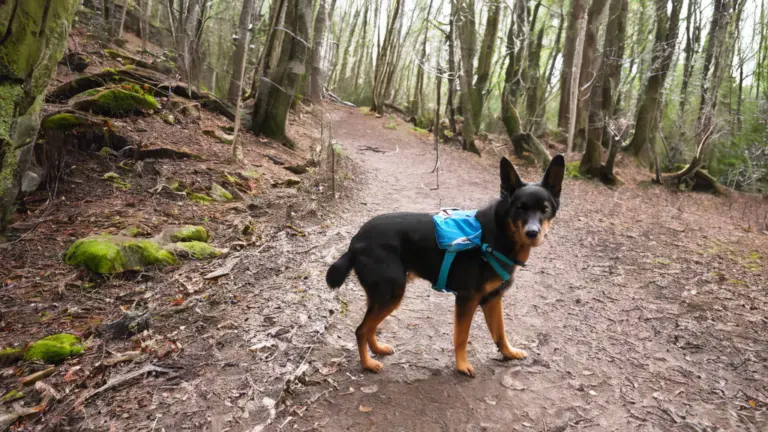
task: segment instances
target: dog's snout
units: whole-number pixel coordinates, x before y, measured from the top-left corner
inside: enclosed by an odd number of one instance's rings
[[[540,232],[539,228],[526,228],[525,234],[528,238],[533,239],[537,238]]]

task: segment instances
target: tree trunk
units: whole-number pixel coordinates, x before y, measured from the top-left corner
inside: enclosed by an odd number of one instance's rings
[[[526,106],[527,130],[535,131],[541,119],[538,118],[539,104],[539,98],[541,81],[540,74],[540,56],[543,40],[544,32],[546,25],[541,25],[535,38],[532,38],[535,28],[537,13],[541,4],[540,1],[535,7],[531,22],[528,55],[528,81],[526,84]]]
[[[123,3],[121,17],[120,23],[119,25],[118,38],[122,38],[124,27],[125,20],[127,12],[129,5],[129,0],[125,0]]]
[[[324,0],[319,0],[319,4],[314,25],[313,48],[311,54],[310,96],[311,103],[321,103],[323,95],[323,88],[325,81],[325,72],[323,66],[323,49],[328,18]]]
[[[426,21],[423,26],[423,40],[419,57],[419,61],[417,64],[417,72],[415,86],[412,101],[410,105],[411,114],[418,118],[421,117],[421,112],[423,105],[424,70],[427,60],[427,45],[429,25]],[[429,19],[431,15],[433,1],[430,0],[427,11],[426,18]]]
[[[585,0],[572,0],[568,23],[566,29],[565,46],[563,52],[563,62],[562,71],[560,77],[560,100],[558,116],[558,127],[564,130],[568,128],[569,122],[570,105],[572,73],[577,41],[579,34],[579,24],[584,17]]]
[[[525,149],[524,141],[516,138],[522,131],[521,121],[516,107],[521,86],[521,71],[524,54],[522,49],[516,46],[516,39],[520,41],[521,47],[523,42],[521,36],[524,32],[525,4],[523,0],[516,0],[512,14],[506,40],[507,66],[505,71],[504,84],[501,94],[501,118],[509,137],[512,142],[514,151],[517,157],[522,157]]]
[[[655,144],[655,138],[658,131],[659,123],[664,110],[663,101],[663,91],[670,64],[674,54],[678,31],[679,18],[682,4],[682,0],[672,0],[671,14],[667,15],[667,0],[656,0],[656,8],[657,20],[654,45],[651,63],[651,71],[646,84],[643,100],[638,110],[635,125],[635,134],[627,149],[634,155],[645,161],[650,161],[649,157],[650,153],[643,153],[651,150],[647,147]]]
[[[448,118],[451,131],[455,136],[458,132],[455,116],[455,105],[454,100],[456,88],[456,78],[458,74],[455,56],[456,19],[456,13],[453,0],[452,7],[449,19],[449,31],[446,36],[448,48],[448,88],[446,104],[446,108],[448,112]]]
[[[474,4],[474,0],[453,0],[452,3],[460,2],[456,7],[458,15],[457,24],[459,31],[459,39],[462,67],[462,71],[460,77],[461,91],[460,95],[463,121],[462,126],[462,146],[465,151],[469,151],[479,155],[480,153],[474,142],[475,128],[472,104],[473,96],[472,80],[473,76],[473,66],[475,55],[476,38]]]
[[[43,104],[45,91],[67,44],[68,35],[79,1],[73,0],[46,0],[37,2],[23,1],[0,2],[0,28],[5,33],[0,35],[0,93],[2,101],[0,105],[0,232],[4,231],[13,213],[17,196],[20,191],[22,174],[41,177],[42,172],[35,172],[33,146],[40,122],[40,110]],[[23,192],[33,192],[37,185],[30,189],[28,184]]]
[[[378,54],[374,72],[371,110],[383,115],[383,105],[388,77],[388,67],[390,64],[391,49],[395,41],[396,26],[398,21],[402,5],[402,0],[395,0],[394,9],[385,33],[383,42]]]
[[[367,52],[365,48],[367,45],[368,21],[370,0],[366,0],[363,15],[362,29],[363,33],[362,38],[358,43],[357,53],[358,52],[356,60],[355,59],[356,66],[353,67],[354,71],[354,84],[353,95],[356,99],[359,94],[360,76],[367,57]],[[353,40],[350,34],[350,42]]]
[[[485,30],[482,42],[480,46],[476,76],[472,93],[472,122],[479,130],[483,111],[484,94],[488,85],[489,80],[491,73],[491,64],[494,53],[499,24],[499,4],[497,0],[488,0],[488,12]]]
[[[232,56],[232,74],[228,91],[228,100],[232,103],[237,103],[241,95],[242,83],[242,79],[245,70],[247,53],[249,38],[249,31],[254,4],[255,0],[243,0],[243,4],[239,19],[238,38],[236,46]]]
[[[291,34],[284,37],[277,66],[271,74],[269,81],[261,84],[256,105],[254,109],[253,124],[253,131],[283,142],[290,147],[294,145],[287,139],[285,127],[288,111],[292,103],[295,93],[306,74],[305,66],[308,47],[307,41],[310,35],[310,24],[312,13],[312,0],[286,0],[285,25]]]
[[[545,90],[540,92],[540,100],[538,103],[538,112],[541,112],[542,119],[545,116],[546,112],[546,105],[548,97],[549,87],[552,80],[554,69],[561,50],[561,40],[564,23],[564,17],[561,11],[555,41],[555,43],[546,64],[548,65],[548,71],[544,82]],[[553,88],[557,88],[554,85]]]
[[[186,14],[183,21],[183,27],[181,30],[181,71],[183,79],[192,86],[193,81],[192,64],[192,57],[197,34],[196,34],[198,14],[199,15],[200,0],[189,0]]]
[[[680,101],[678,115],[682,125],[682,121],[684,117],[687,100],[687,94],[694,67],[694,59],[700,42],[701,30],[701,26],[698,13],[698,0],[689,0],[686,21],[686,42],[684,50],[684,59],[683,74],[680,95]],[[684,131],[682,127],[679,130]]]
[[[335,75],[332,80],[334,89],[341,84],[343,88],[347,88],[348,82],[348,72],[347,74],[348,66],[349,54],[354,41],[355,32],[356,32],[360,14],[362,9],[358,8],[355,13],[353,18],[352,23],[344,48],[339,68],[336,70]],[[343,27],[341,27],[340,32]]]

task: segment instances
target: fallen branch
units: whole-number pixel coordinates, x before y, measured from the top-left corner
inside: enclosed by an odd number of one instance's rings
[[[57,367],[51,367],[20,379],[19,384],[22,386],[27,386],[35,383],[36,382],[46,378],[50,376],[57,371]]]
[[[89,393],[83,400],[87,400],[98,394],[108,390],[132,379],[149,372],[169,373],[173,370],[158,367],[151,364],[149,364],[138,370],[116,377],[103,386]]]

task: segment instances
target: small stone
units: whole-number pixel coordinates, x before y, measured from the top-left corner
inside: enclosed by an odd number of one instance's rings
[[[22,192],[27,193],[34,192],[40,186],[41,180],[39,176],[33,172],[29,171],[25,171],[22,176],[21,188]]]

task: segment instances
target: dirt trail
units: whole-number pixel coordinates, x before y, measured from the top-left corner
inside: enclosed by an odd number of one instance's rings
[[[500,359],[479,311],[472,324],[468,356],[478,376],[473,380],[454,373],[452,340],[453,322],[453,295],[434,292],[424,280],[409,284],[402,306],[379,327],[379,340],[394,346],[395,354],[380,360],[386,369],[378,375],[362,372],[354,343],[354,331],[365,310],[365,296],[353,275],[338,293],[344,306],[307,360],[310,369],[272,425],[288,429],[414,431],[473,430],[762,430],[768,429],[768,336],[765,234],[746,232],[723,199],[629,186],[613,191],[587,181],[565,180],[562,207],[545,244],[533,252],[528,267],[518,272],[514,287],[504,298],[507,333],[513,345],[529,350],[526,361],[503,363]],[[325,266],[342,253],[358,227],[374,214],[393,211],[435,211],[442,207],[478,208],[498,195],[498,157],[476,158],[453,148],[441,147],[443,172],[439,191],[434,189],[434,155],[429,135],[421,135],[403,123],[394,131],[383,127],[387,120],[364,116],[354,109],[333,112],[335,136],[349,157],[364,167],[365,177],[358,180],[359,195],[338,218],[330,255],[323,257]],[[536,170],[522,170],[525,180],[539,180]],[[324,270],[312,265],[312,279],[322,278]]]

